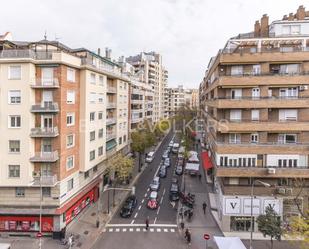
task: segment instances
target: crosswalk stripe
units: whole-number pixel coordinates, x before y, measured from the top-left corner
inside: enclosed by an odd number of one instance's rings
[[[130,228],[129,231],[132,232],[133,232],[133,228]]]
[[[175,229],[170,229],[171,232],[175,232]]]
[[[136,232],[140,232],[140,228],[136,228]]]
[[[154,228],[150,228],[150,232],[154,232]]]
[[[168,229],[164,228],[164,232],[168,232]]]
[[[116,227],[112,228],[105,228],[101,231],[104,232],[139,232],[147,232],[146,228],[138,227]],[[177,230],[173,228],[159,227],[150,227],[148,230],[148,231],[153,232],[165,232],[163,233],[171,232],[173,233]]]
[[[115,229],[116,232],[120,232],[120,229],[118,228]]]
[[[113,232],[113,228],[111,228],[110,227],[109,232]]]
[[[125,232],[128,230],[125,228],[123,228],[122,231]]]

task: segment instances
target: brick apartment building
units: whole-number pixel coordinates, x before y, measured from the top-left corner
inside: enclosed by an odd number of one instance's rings
[[[213,169],[209,172],[213,177],[218,209],[218,220],[223,231],[236,233],[250,231],[251,219],[250,185],[254,184],[253,214],[255,217],[264,212],[266,206],[272,206],[286,223],[291,216],[296,216],[308,209],[309,181],[308,155],[309,149],[309,12],[301,5],[295,14],[291,14],[269,24],[269,17],[265,14],[260,21],[256,21],[253,32],[242,34],[229,39],[224,47],[210,61],[204,78],[200,86],[200,105],[202,117],[206,122],[206,139],[208,155],[212,161]],[[271,183],[271,187],[264,187],[255,180]],[[254,222],[254,230],[257,231],[257,224]]]

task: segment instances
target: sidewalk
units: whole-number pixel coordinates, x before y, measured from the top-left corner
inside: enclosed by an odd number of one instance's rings
[[[105,226],[111,219],[118,210],[125,199],[131,192],[115,191],[114,202],[115,206],[112,206],[113,198],[113,194],[110,190],[110,213],[107,215],[107,203],[105,193],[100,197],[101,205],[98,207],[99,202],[97,202],[92,204],[82,211],[80,215],[73,220],[67,227],[67,235],[73,233],[77,238],[72,248],[86,249],[90,249],[102,232]],[[12,243],[12,249],[28,249],[39,248],[39,239],[27,237],[10,237],[4,239],[0,237],[0,243]],[[138,156],[135,161],[135,165],[133,169],[132,178],[133,179],[129,185],[119,185],[116,187],[131,188],[136,183],[146,167],[144,162],[140,172],[138,172]],[[67,247],[62,246],[59,240],[55,240],[51,238],[42,238],[42,248],[47,249],[62,249]],[[146,151],[147,152],[154,150],[156,151],[165,137],[159,142],[159,143]],[[100,227],[96,227],[97,216],[99,217]],[[99,207],[99,209],[98,216],[96,215]]]

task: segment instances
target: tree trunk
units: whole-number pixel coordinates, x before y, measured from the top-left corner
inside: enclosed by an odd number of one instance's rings
[[[273,249],[273,237],[271,237],[271,249]]]
[[[139,152],[139,163],[137,164],[139,164],[138,168],[138,172],[141,172],[141,152]]]

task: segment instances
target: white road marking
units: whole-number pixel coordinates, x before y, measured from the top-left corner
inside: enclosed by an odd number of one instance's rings
[[[113,232],[113,228],[111,228],[110,227],[109,232]]]
[[[164,196],[166,189],[164,188],[162,196]]]
[[[145,193],[144,197],[147,197],[147,193]]]
[[[150,190],[150,188],[147,188],[147,192],[151,191]]]
[[[160,210],[160,205],[157,211],[157,215],[158,215]]]
[[[138,211],[134,216],[134,218],[136,218],[138,214]]]
[[[155,223],[156,225],[157,217],[155,217],[154,221],[154,225]]]
[[[118,228],[115,229],[116,232],[120,232],[120,229]]]
[[[142,199],[141,203],[143,204],[145,200],[146,199]]]
[[[156,232],[161,232],[161,229],[159,228],[155,229],[158,231]]]
[[[131,224],[134,224],[135,220],[133,219],[131,222]]]
[[[106,232],[106,228],[104,228],[102,232],[106,233],[104,232]]]
[[[140,228],[136,228],[136,232],[140,232]]]
[[[154,232],[154,228],[150,228],[150,232]]]
[[[164,232],[168,232],[168,229],[166,228],[163,229]]]
[[[142,206],[140,205],[138,209],[139,210],[140,210]]]
[[[133,232],[133,228],[130,228],[129,231],[132,232]]]
[[[125,228],[123,228],[122,231],[125,232],[128,230]]]
[[[146,228],[143,228],[143,232],[146,232],[147,231]]]
[[[170,229],[171,232],[175,232],[175,229]]]
[[[143,227],[145,226],[144,222],[143,224],[107,224],[106,226],[107,228],[120,227]],[[177,225],[175,224],[149,224],[150,227],[158,227],[173,228],[177,228]]]
[[[163,201],[163,197],[162,195],[160,202],[161,205]]]

